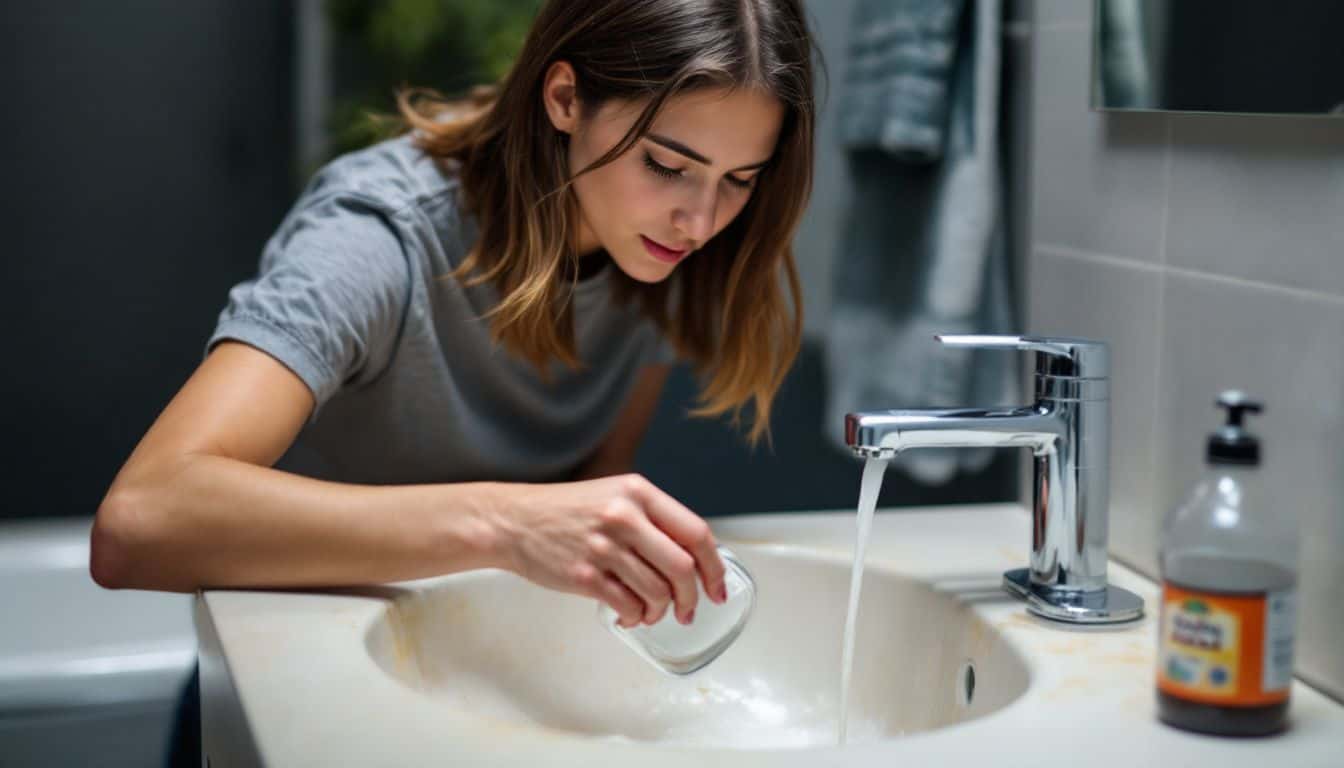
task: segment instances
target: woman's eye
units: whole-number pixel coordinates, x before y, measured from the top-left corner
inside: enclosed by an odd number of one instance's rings
[[[680,170],[667,167],[655,161],[651,155],[646,152],[644,156],[644,164],[652,172],[665,179],[674,179],[681,178],[684,173]],[[731,176],[725,176],[725,180],[730,184],[740,189],[751,189],[754,183],[755,177],[749,180],[744,180]]]
[[[669,168],[658,163],[649,154],[645,153],[644,158],[644,162],[647,168],[656,174],[664,178],[672,179],[679,178],[682,173],[678,170]]]

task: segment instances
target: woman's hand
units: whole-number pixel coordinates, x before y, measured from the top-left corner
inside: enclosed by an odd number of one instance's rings
[[[639,475],[629,474],[579,482],[539,485],[509,484],[494,518],[504,539],[502,545],[508,569],[541,586],[597,598],[619,613],[621,627],[660,621],[670,603],[675,603],[675,616],[684,625],[692,620],[698,596],[695,580],[698,574],[710,598],[719,604],[725,601],[724,568],[708,523]]]

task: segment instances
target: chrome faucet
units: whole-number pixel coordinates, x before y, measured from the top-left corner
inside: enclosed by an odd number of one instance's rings
[[[1036,404],[1010,409],[935,409],[875,411],[847,414],[845,426],[846,441],[858,457],[890,459],[905,449],[935,447],[1029,447],[1034,456],[1031,566],[1004,573],[1004,589],[1025,600],[1031,613],[1061,621],[1090,624],[1131,621],[1142,616],[1143,602],[1135,593],[1107,584],[1110,410],[1109,405],[1109,354],[1106,344],[1085,339],[971,335],[942,335],[934,338],[947,346],[1036,351]]]

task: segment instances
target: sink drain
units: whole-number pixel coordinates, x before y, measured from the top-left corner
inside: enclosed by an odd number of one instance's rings
[[[963,709],[971,707],[974,697],[976,682],[975,670],[973,661],[967,660],[962,665],[956,678],[955,692],[958,703]]]

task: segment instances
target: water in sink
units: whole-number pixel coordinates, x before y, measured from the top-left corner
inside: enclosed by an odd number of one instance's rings
[[[824,746],[834,740],[834,709],[824,700],[806,700],[789,691],[780,690],[759,678],[748,681],[721,680],[707,675],[690,690],[669,686],[653,705],[667,714],[667,725],[659,730],[656,741],[683,746],[697,746],[736,749],[785,749]],[[853,725],[854,741],[875,742],[887,735],[879,720],[872,718],[856,718]],[[631,744],[648,743],[651,739],[617,734],[598,737],[602,741]]]
[[[843,745],[846,741],[849,695],[853,662],[855,634],[855,622],[862,583],[864,560],[873,517],[883,477],[888,461],[884,459],[871,458],[866,461],[863,472],[857,514],[857,537],[852,567],[848,607],[844,629],[843,652],[841,672],[841,693],[837,743]]]

